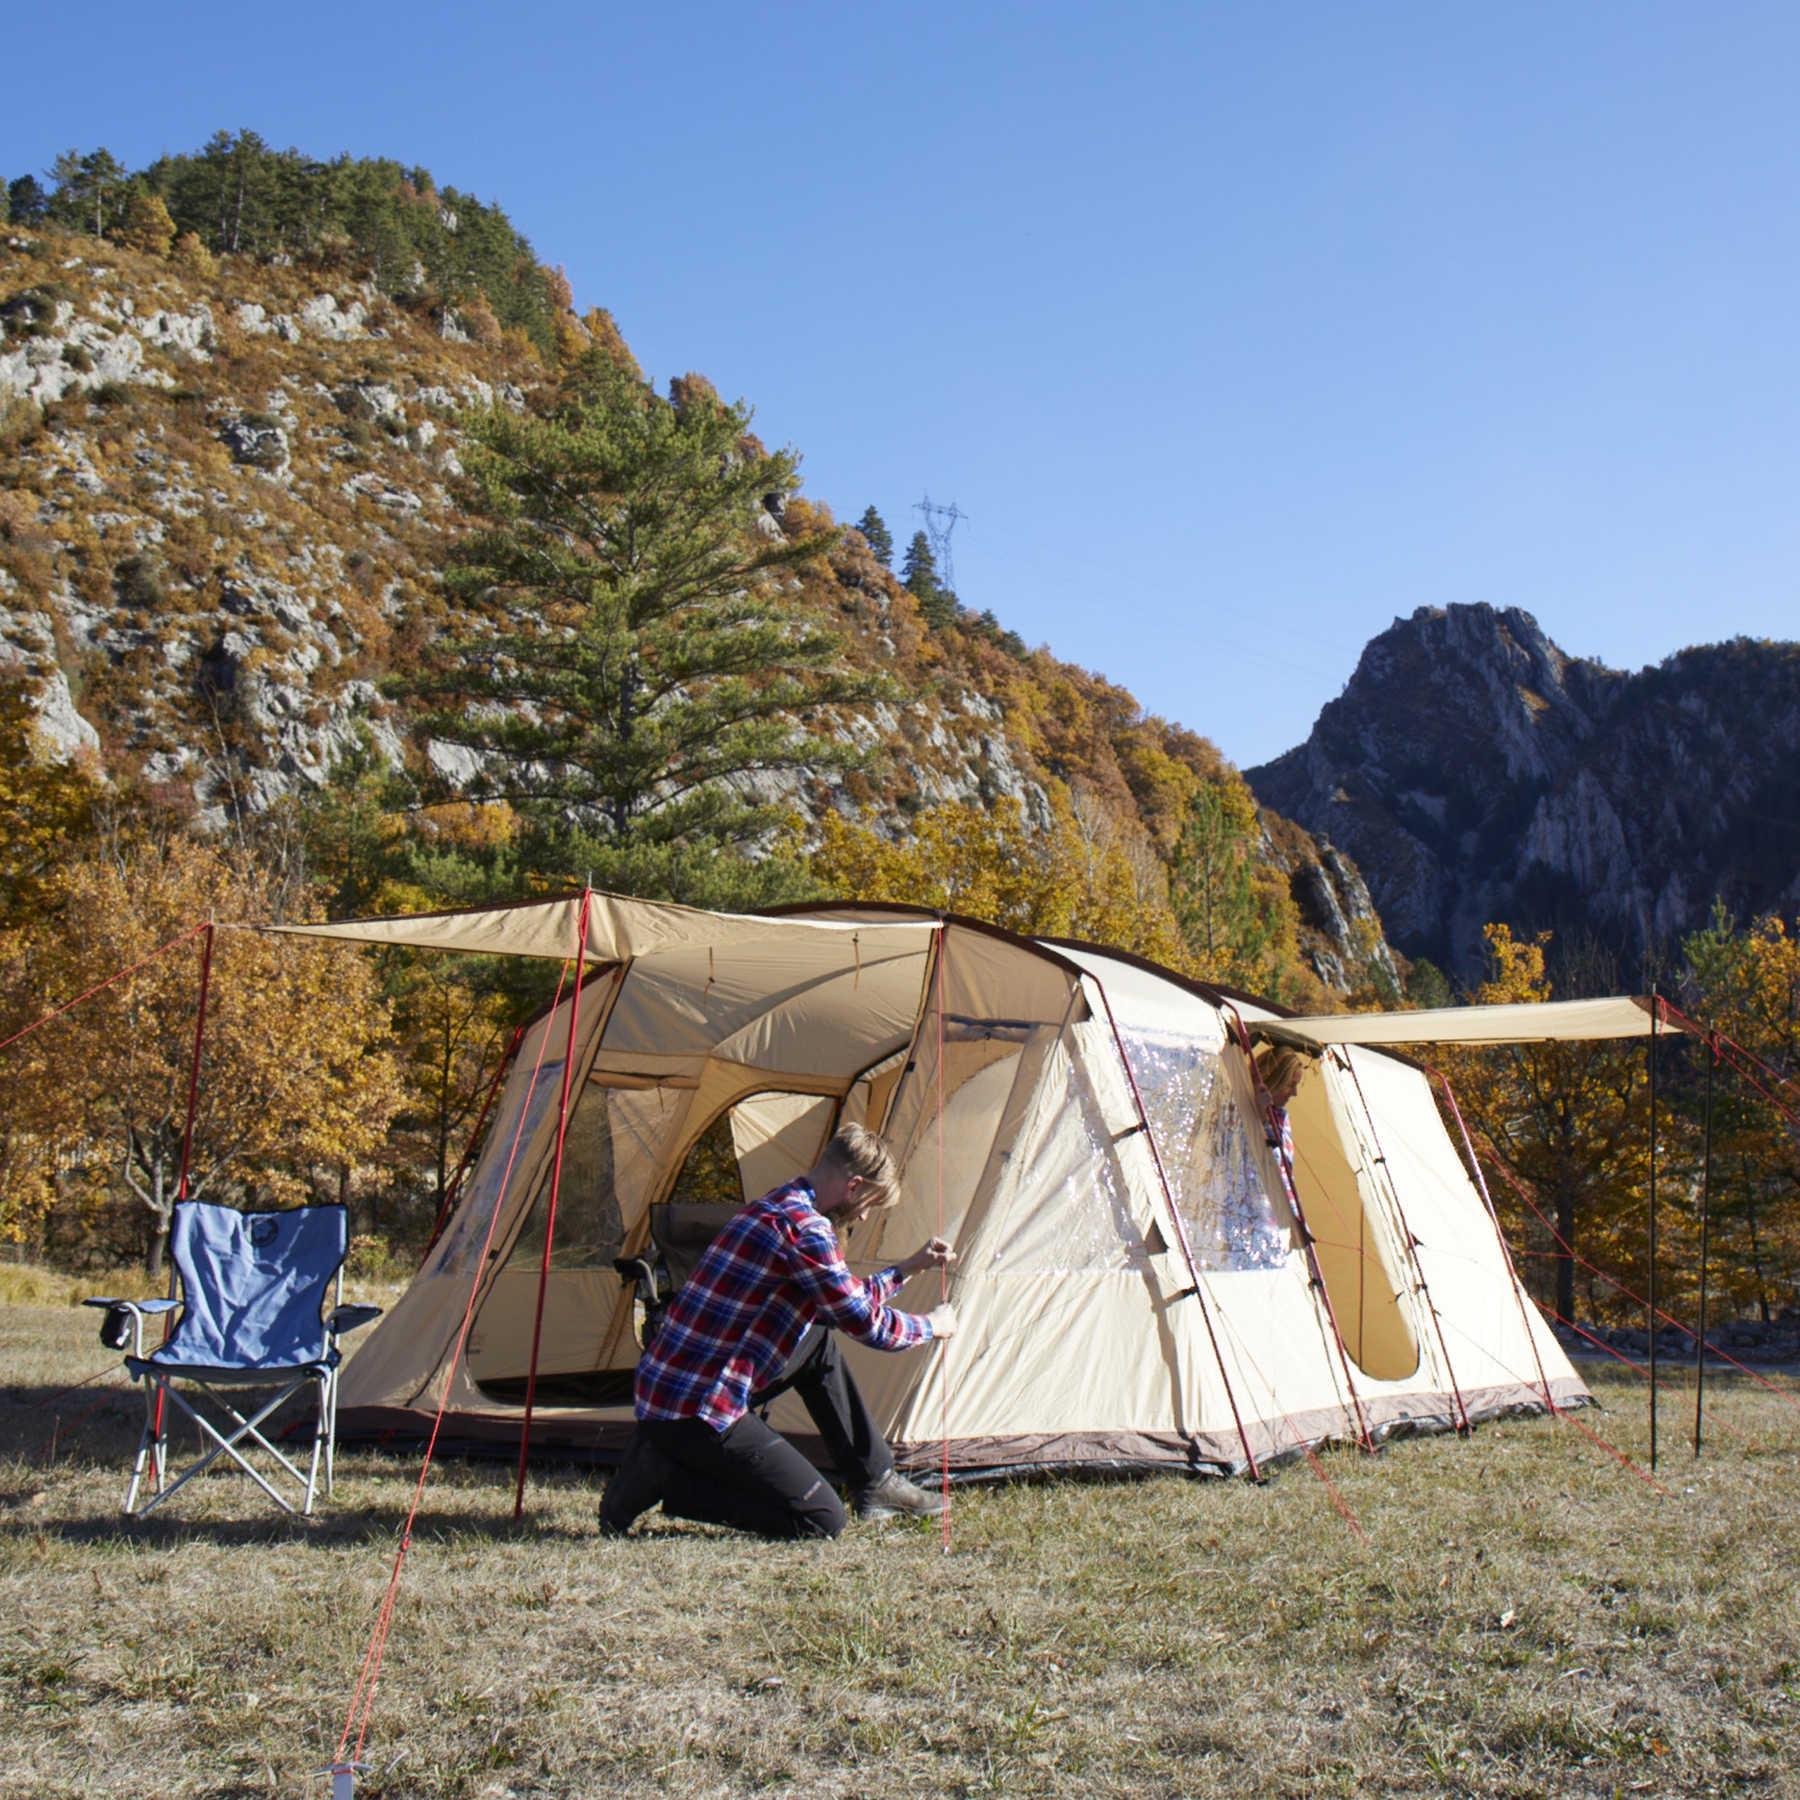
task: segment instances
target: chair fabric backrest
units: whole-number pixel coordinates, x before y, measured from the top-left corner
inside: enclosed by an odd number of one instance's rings
[[[743,1209],[739,1205],[723,1202],[671,1201],[649,1208],[649,1229],[651,1240],[670,1276],[672,1292],[684,1283],[719,1232]]]
[[[348,1253],[348,1210],[340,1204],[254,1213],[204,1201],[177,1204],[171,1227],[171,1252],[181,1284],[183,1307],[171,1337],[153,1359],[160,1364],[235,1369],[282,1369],[320,1361],[329,1348],[322,1313],[328,1289]]]

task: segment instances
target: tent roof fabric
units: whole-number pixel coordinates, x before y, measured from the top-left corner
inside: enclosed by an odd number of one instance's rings
[[[1117,958],[1096,947],[1019,939],[1000,929],[903,907],[841,905],[747,915],[716,912],[592,891],[588,895],[587,957],[599,964],[650,961],[666,965],[679,984],[711,986],[720,973],[714,959],[723,951],[753,990],[779,971],[800,989],[847,969],[861,971],[920,955],[948,923],[972,924],[982,933],[1024,945],[1122,988],[1140,988],[1175,1006],[1194,985],[1130,958]],[[1350,1043],[1375,1047],[1438,1043],[1481,1045],[1642,1037],[1652,1034],[1656,1002],[1635,996],[1599,999],[1273,1019],[1255,1005],[1246,1021],[1259,1038],[1311,1047]],[[583,895],[491,908],[273,927],[284,932],[381,944],[563,960],[574,954]],[[1681,1020],[1663,1008],[1663,1029],[1683,1029]]]
[[[734,949],[800,956],[811,961],[815,950],[846,962],[852,960],[851,940],[883,946],[888,953],[924,950],[939,922],[929,916],[901,922],[727,914],[594,892],[590,892],[586,953],[595,962],[622,962],[669,950]],[[553,900],[499,907],[273,928],[298,934],[485,954],[565,959],[575,954],[582,895],[576,894]]]
[[[1655,1029],[1653,1002],[1648,998],[1612,997],[1572,1001],[1458,1007],[1405,1012],[1329,1015],[1260,1021],[1251,1028],[1256,1036],[1273,1041],[1311,1046],[1354,1044],[1377,1046],[1437,1043],[1483,1045],[1646,1037]],[[1665,1009],[1662,1018],[1663,1031],[1683,1028]]]

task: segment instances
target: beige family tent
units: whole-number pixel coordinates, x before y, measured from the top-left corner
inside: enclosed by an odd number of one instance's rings
[[[960,1253],[949,1287],[962,1324],[956,1338],[907,1355],[850,1350],[858,1379],[904,1465],[980,1471],[1084,1467],[1250,1471],[1324,1441],[1448,1427],[1585,1400],[1585,1389],[1515,1277],[1503,1238],[1438,1114],[1425,1072],[1390,1052],[1354,1043],[1358,1021],[1296,1019],[1108,950],[1022,938],[968,921],[886,906],[721,916],[591,893],[551,903],[307,928],[369,942],[572,959],[580,943],[583,975],[522,1035],[458,1206],[411,1286],[344,1372],[340,1424],[345,1438],[402,1442],[422,1436],[442,1402],[444,1444],[517,1448],[532,1384],[534,1446],[604,1456],[626,1441],[636,1346],[632,1298],[612,1262],[644,1246],[651,1209],[673,1199],[750,1198],[807,1167],[839,1121],[863,1120],[889,1136],[903,1172],[902,1202],[851,1234],[851,1264],[872,1270],[941,1231]],[[1291,1107],[1294,1206],[1269,1141],[1246,1051],[1259,1034],[1306,1047],[1313,1059]],[[1436,1024],[1464,1039],[1633,1032],[1651,1021],[1633,1002],[1599,1018],[1538,1006],[1522,1021],[1461,1009]],[[925,1310],[939,1299],[935,1271],[901,1292],[899,1304]],[[805,1413],[787,1396],[773,1420],[807,1445]],[[546,1228],[565,1115],[556,1223],[544,1275]],[[1434,1036],[1431,1015],[1410,1015],[1397,1035]]]

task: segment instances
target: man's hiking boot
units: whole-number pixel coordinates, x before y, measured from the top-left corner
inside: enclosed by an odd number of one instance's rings
[[[620,1463],[609,1478],[599,1510],[599,1531],[604,1537],[625,1537],[642,1514],[660,1502],[664,1494],[666,1476],[670,1466],[664,1454],[640,1432],[636,1435]]]
[[[939,1517],[947,1508],[947,1499],[941,1492],[929,1490],[914,1483],[895,1471],[890,1471],[879,1480],[857,1491],[854,1500],[855,1515],[866,1521],[877,1521],[899,1516],[930,1518]]]

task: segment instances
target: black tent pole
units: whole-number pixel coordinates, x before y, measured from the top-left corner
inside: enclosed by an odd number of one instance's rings
[[[1647,1308],[1649,1401],[1649,1466],[1652,1472],[1656,1470],[1658,1447],[1657,1354],[1657,1183],[1658,1161],[1657,1143],[1658,1109],[1656,1046],[1660,1021],[1661,1001],[1653,985],[1650,997],[1652,1024],[1648,1047],[1649,1123],[1648,1259]]]
[[[1718,1057],[1716,1037],[1709,1033],[1707,1040],[1699,1258],[1699,1291],[1697,1333],[1695,1345],[1695,1411],[1693,1444],[1696,1460],[1701,1452],[1703,1430],[1703,1400],[1707,1323],[1709,1229],[1710,1221],[1710,1179],[1712,1155],[1714,1079]]]

